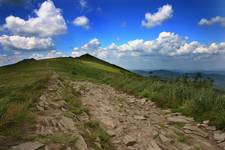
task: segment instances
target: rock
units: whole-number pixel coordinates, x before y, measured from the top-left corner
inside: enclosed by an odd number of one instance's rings
[[[49,144],[45,146],[45,150],[60,150],[64,147],[60,144],[56,143],[53,143]]]
[[[66,117],[63,116],[61,120],[61,122],[66,129],[73,130],[75,129],[73,119]]]
[[[13,146],[12,149],[15,150],[36,150],[42,147],[43,146],[45,145],[39,142],[35,141],[36,142],[29,142],[20,144],[16,146]]]
[[[38,111],[44,111],[44,108],[38,105],[36,106]]]
[[[166,114],[167,114],[171,113],[171,110],[167,109],[162,111]]]
[[[187,132],[187,130],[191,131],[191,134],[194,134],[199,136],[206,137],[204,138],[208,137],[208,133],[199,128],[195,126],[186,124],[183,128],[185,133],[189,134]]]
[[[201,144],[202,149],[211,149],[209,150],[213,149],[212,144],[205,140],[203,140],[199,138],[200,139],[196,139],[199,144],[200,146]]]
[[[44,95],[43,94],[40,98],[40,100],[45,101],[47,100],[46,96]]]
[[[109,136],[113,137],[117,135],[116,134],[113,130],[107,130],[106,132]]]
[[[104,124],[108,127],[112,128],[116,128],[116,125],[114,121],[113,120],[113,119],[106,117],[102,118],[101,120],[103,123]]]
[[[51,102],[50,105],[51,107],[55,108],[59,108],[61,106],[59,104],[55,102]]]
[[[188,134],[192,134],[192,132],[193,131],[189,130],[184,129],[184,133]]]
[[[146,98],[142,98],[141,100],[140,98],[140,102],[143,106],[146,102],[148,100]]]
[[[209,120],[205,120],[204,122],[203,120],[203,124],[207,124],[208,125],[209,124]]]
[[[129,99],[128,102],[131,103],[135,103],[135,99],[133,98],[131,99]]]
[[[71,147],[67,147],[66,150],[72,150],[72,148]]]
[[[119,107],[123,107],[123,103],[122,105],[120,102]]]
[[[135,114],[134,119],[139,120],[146,120],[146,117],[144,116],[136,116]]]
[[[224,133],[220,131],[215,131],[213,134],[214,139],[218,142],[220,143],[221,142],[225,141],[225,133]]]
[[[225,142],[221,142],[223,143],[218,144],[221,148],[225,149]]]
[[[216,127],[214,126],[207,126],[206,128],[207,130],[216,131]]]
[[[154,130],[152,132],[153,138],[154,138],[159,135],[158,131]]]
[[[172,113],[169,115],[174,116],[180,116],[182,114],[180,113],[176,112],[178,113]]]
[[[75,143],[75,145],[78,150],[88,150],[88,149],[87,145],[85,141],[81,135],[77,135],[76,145]]]
[[[126,135],[123,140],[124,144],[127,146],[134,146],[132,145],[136,144],[137,140],[136,142],[136,139],[131,136],[127,135]]]
[[[187,117],[179,116],[171,116],[173,117],[169,117],[166,119],[170,122],[175,123],[184,123],[185,124],[191,122],[185,118]]]
[[[41,101],[37,104],[39,104],[39,106],[44,107],[44,103],[45,102]]]
[[[179,150],[193,150],[196,149],[192,146],[194,145],[188,145],[184,143],[177,143],[176,146]]]
[[[169,143],[171,140],[162,134],[160,134],[159,137],[163,144],[164,143]]]
[[[153,139],[152,141],[151,139],[150,144],[148,144],[148,150],[161,150],[161,149],[158,145]]]

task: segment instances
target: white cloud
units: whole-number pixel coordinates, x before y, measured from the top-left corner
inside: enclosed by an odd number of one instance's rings
[[[3,54],[1,55],[0,53],[0,66],[8,65],[14,63],[15,63],[22,60],[26,58],[26,56],[24,55],[9,55]]]
[[[72,56],[74,57],[78,57],[82,55],[87,53],[91,54],[100,58],[106,58],[108,56],[109,52],[107,49],[101,48],[101,42],[97,39],[95,38],[91,40],[87,43],[80,47],[75,47],[72,52]]]
[[[204,25],[209,26],[216,24],[218,24],[224,27],[225,27],[225,17],[217,16],[215,17],[214,17],[209,20],[208,20],[204,18],[201,19],[198,24],[202,26]]]
[[[172,32],[161,32],[156,39],[152,40],[148,40],[146,41],[142,39],[136,39],[128,42],[121,45],[117,45],[114,43],[106,47],[101,47],[101,43],[98,39],[94,39],[83,45],[84,46],[74,48],[72,54],[75,57],[82,55],[86,53],[89,53],[98,57],[106,58],[108,57],[117,58],[127,56],[137,57],[146,56],[152,56],[169,57],[173,58],[178,57],[191,57],[195,58],[198,57],[205,58],[202,56],[211,55],[216,55],[225,54],[225,42],[217,43],[213,43],[206,45],[207,44],[202,44],[197,41],[188,42],[187,37],[182,37]]]
[[[158,9],[158,12],[157,12],[153,14],[149,13],[149,12],[145,14],[145,20],[142,20],[141,25],[142,23],[142,26],[146,28],[150,28],[161,25],[163,22],[167,20],[173,16],[173,10],[171,5],[168,4],[163,6]]]
[[[55,50],[53,50],[49,51],[47,54],[39,53],[34,53],[29,57],[31,58],[38,59],[36,60],[43,59],[55,58],[60,57],[66,57],[66,55],[59,51]]]
[[[48,50],[48,49],[53,47],[53,44],[51,38],[46,38],[28,37],[20,36],[16,35],[10,36],[6,35],[2,35],[1,37],[0,35],[0,43],[5,49],[16,50],[25,50],[29,51],[36,50]]]
[[[40,52],[40,51],[37,53],[33,53],[33,54],[21,52],[10,53],[6,55],[7,54],[0,54],[0,66],[11,64],[18,62],[24,59],[31,58],[37,59],[37,60],[41,59],[45,59],[61,57],[66,57],[66,55],[59,51],[55,50],[50,50],[52,51],[46,51],[48,52],[44,51]]]
[[[46,0],[48,1],[43,2],[38,10],[35,10],[36,17],[32,17],[27,20],[25,20],[19,17],[11,16],[13,15],[9,16],[5,19],[6,22],[4,26],[6,28],[15,34],[20,35],[28,35],[44,37],[49,37],[61,34],[66,32],[67,28],[65,21],[62,15],[61,14],[61,10],[55,7],[54,3],[50,0]]]
[[[80,16],[76,18],[75,18],[73,22],[74,25],[82,27],[88,29],[90,28],[89,21],[89,19],[85,16]]]
[[[87,1],[85,0],[79,0],[79,5],[80,3],[81,8],[86,8],[87,6]]]

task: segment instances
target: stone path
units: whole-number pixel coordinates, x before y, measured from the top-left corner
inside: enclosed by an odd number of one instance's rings
[[[59,133],[62,134],[69,135],[68,140],[75,137],[74,146],[67,145],[64,143],[44,142],[36,138],[31,141],[29,141],[16,145],[10,148],[17,150],[70,150],[93,150],[93,148],[89,147],[85,140],[81,135],[78,127],[83,121],[98,121],[103,129],[110,135],[111,141],[117,150],[216,150],[225,149],[225,133],[221,131],[217,131],[215,127],[208,126],[208,121],[198,124],[191,118],[183,116],[178,113],[171,113],[170,110],[163,110],[159,108],[151,101],[134,97],[117,91],[109,86],[105,85],[94,84],[90,82],[80,81],[75,82],[67,81],[73,89],[81,94],[80,99],[82,103],[89,111],[89,115],[84,118],[76,115],[71,112],[69,116],[65,114],[69,112],[69,106],[64,99],[63,90],[66,88],[64,83],[54,75],[48,84],[48,87],[36,104],[37,118],[37,122],[35,132],[35,136],[53,136]]]
[[[112,138],[112,141],[118,150],[189,150],[214,150],[223,149],[225,145],[223,142],[225,137],[223,133],[219,131],[215,131],[215,127],[209,127],[206,120],[203,124],[196,124],[192,118],[186,117],[178,113],[172,113],[168,110],[163,110],[159,108],[152,102],[145,99],[139,99],[117,91],[110,87],[105,85],[98,85],[87,82],[75,82],[73,85],[75,89],[79,90],[84,89],[81,99],[83,103],[90,111],[92,119],[97,120],[101,123],[102,126]]]

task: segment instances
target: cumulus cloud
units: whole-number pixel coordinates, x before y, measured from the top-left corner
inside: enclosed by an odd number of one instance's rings
[[[0,43],[5,49],[16,50],[24,50],[28,51],[37,50],[47,50],[53,47],[53,43],[51,39],[52,38],[46,38],[28,37],[20,36],[16,35],[10,36],[6,35],[2,35],[1,37],[0,35]]]
[[[194,41],[188,42],[188,39],[172,32],[161,32],[156,39],[152,40],[148,40],[146,41],[142,39],[138,39],[132,40],[120,45],[113,43],[106,47],[101,47],[101,43],[98,39],[94,39],[83,45],[84,46],[74,48],[72,54],[74,57],[82,55],[86,53],[89,53],[96,56],[100,56],[103,58],[111,57],[116,58],[127,56],[137,57],[142,56],[152,56],[169,57],[173,58],[178,57],[188,57],[199,58],[208,55],[216,55],[225,54],[225,42],[218,43],[202,44],[198,41]]]
[[[91,40],[87,43],[80,47],[77,47],[73,48],[72,55],[74,57],[78,57],[84,54],[88,53],[96,56],[100,58],[106,58],[108,55],[108,50],[103,48],[101,48],[101,42],[97,39],[95,38]]]
[[[5,23],[4,27],[11,31],[13,33],[19,35],[28,35],[44,37],[49,37],[61,34],[66,32],[67,28],[65,21],[62,15],[61,14],[61,10],[55,7],[54,3],[50,0],[46,0],[48,1],[43,2],[38,10],[35,10],[36,17],[32,17],[27,20],[21,19],[23,18],[13,16],[9,16],[5,19],[6,23]]]
[[[147,12],[145,15],[145,20],[142,20],[141,25],[142,23],[142,26],[146,28],[150,28],[161,25],[163,22],[167,20],[173,16],[173,10],[171,5],[168,4],[163,6],[158,9],[158,12],[152,14],[152,13]]]
[[[198,24],[201,26],[205,25],[206,26],[210,26],[216,24],[218,24],[222,26],[223,27],[225,27],[225,17],[217,16],[215,17],[214,17],[208,20],[209,19],[202,18],[199,22]]]
[[[74,25],[82,27],[88,29],[90,28],[89,23],[89,19],[85,16],[80,16],[76,18],[75,18],[73,22]]]

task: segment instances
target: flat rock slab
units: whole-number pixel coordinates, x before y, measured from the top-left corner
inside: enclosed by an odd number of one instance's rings
[[[189,134],[194,134],[199,136],[206,137],[204,138],[208,137],[208,133],[197,127],[192,125],[186,125],[182,128],[185,130],[185,133],[189,133],[186,131],[190,131]]]
[[[36,141],[37,142],[29,142],[20,144],[16,146],[13,146],[12,149],[15,150],[36,150],[42,147],[43,146],[45,145],[41,143]]]
[[[186,118],[187,117],[181,116],[170,116],[172,117],[168,117],[167,119],[169,122],[176,123],[184,123],[185,124],[190,122],[191,121]]]
[[[125,145],[128,146],[132,146],[137,142],[135,138],[131,136],[128,135],[124,137],[124,141],[123,139]]]
[[[148,119],[144,116],[139,116],[135,115],[134,118],[134,119],[139,120],[145,120]]]

